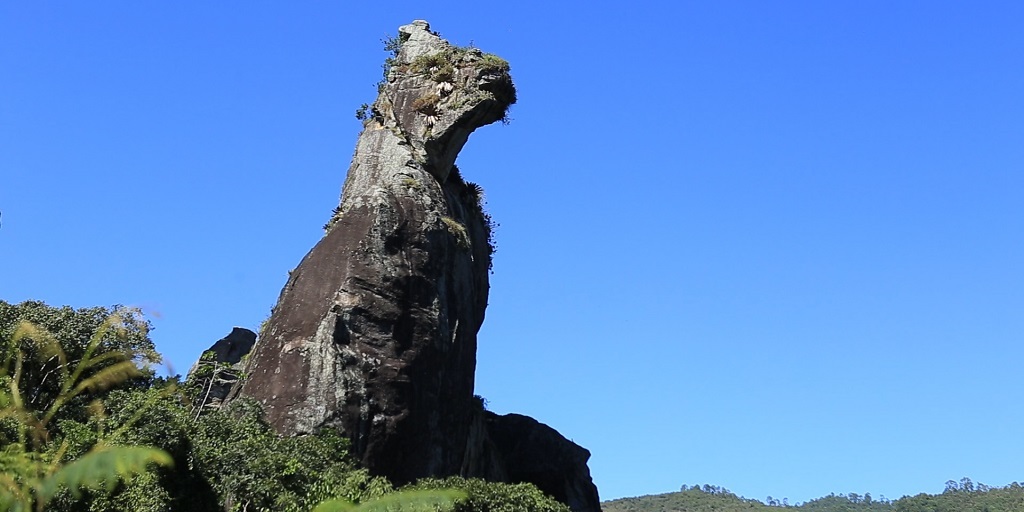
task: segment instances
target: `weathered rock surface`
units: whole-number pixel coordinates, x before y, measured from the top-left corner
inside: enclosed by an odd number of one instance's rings
[[[231,333],[214,343],[192,367],[187,374],[186,382],[196,387],[199,391],[195,406],[201,409],[218,408],[241,376],[243,358],[250,353],[258,337],[253,331],[239,327],[234,327]]]
[[[262,402],[268,421],[282,434],[297,435],[336,427],[352,440],[352,451],[373,473],[382,474],[399,484],[427,476],[458,475],[504,481],[532,481],[579,510],[601,510],[586,464],[587,452],[536,421],[485,418],[473,395],[477,337],[487,303],[491,254],[489,217],[480,208],[480,188],[463,180],[453,162],[474,129],[503,119],[516,94],[506,61],[477,49],[453,47],[430,30],[425,21],[400,27],[400,46],[366,120],[343,188],[340,205],[326,227],[327,233],[292,273],[249,361],[246,378],[235,393]],[[526,447],[542,459],[557,454],[552,461],[522,461]]]
[[[598,490],[592,481],[587,464],[590,452],[565,438],[554,429],[529,417],[517,414],[498,415],[485,411],[483,417],[486,428],[486,438],[482,440],[485,447],[477,461],[484,461],[479,474],[468,475],[492,480],[510,482],[528,482],[577,511],[600,511]]]

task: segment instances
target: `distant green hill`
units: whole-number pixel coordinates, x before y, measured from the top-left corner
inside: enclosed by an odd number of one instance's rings
[[[983,484],[974,484],[970,479],[964,478],[960,482],[948,481],[944,492],[936,495],[922,494],[904,497],[894,501],[873,499],[869,494],[830,495],[800,504],[789,504],[786,500],[766,499],[767,503],[757,500],[740,497],[724,488],[709,485],[688,487],[684,485],[680,492],[619,499],[602,503],[603,512],[778,512],[782,509],[805,512],[1024,512],[1024,486],[1016,482],[1004,487],[990,487]]]

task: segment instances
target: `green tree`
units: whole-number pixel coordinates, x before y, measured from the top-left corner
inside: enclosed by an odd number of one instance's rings
[[[370,476],[368,472],[357,467],[348,455],[348,442],[334,431],[326,430],[314,436],[279,437],[264,420],[258,402],[237,400],[221,410],[201,416],[196,422],[191,438],[194,445],[195,466],[214,488],[227,510],[308,511],[320,502],[331,499],[343,499],[354,502],[381,496],[394,489],[386,479]]]
[[[154,373],[149,367],[160,362],[160,357],[148,335],[151,327],[138,310],[119,306],[108,308],[97,307],[89,308],[52,307],[37,301],[28,301],[15,305],[0,300],[0,340],[9,340],[0,346],[0,360],[10,364],[20,357],[24,363],[15,383],[21,393],[26,410],[43,411],[60,401],[49,421],[62,417],[81,417],[88,414],[85,409],[92,399],[101,397],[107,390],[151,379]],[[63,387],[68,384],[72,365],[76,371],[76,384],[89,383],[102,385],[76,390],[71,397]],[[107,373],[102,379],[89,379],[100,372]],[[12,342],[19,328],[18,342]]]
[[[145,372],[137,366],[135,346],[139,332],[146,340],[145,330],[139,331],[139,317],[132,312],[119,312],[87,325],[79,324],[74,327],[82,329],[69,335],[88,335],[85,339],[74,338],[65,344],[54,334],[24,318],[24,312],[3,302],[0,309],[0,410],[0,509],[12,511],[41,511],[61,493],[69,493],[75,498],[92,489],[112,490],[121,480],[145,473],[153,465],[171,465],[171,456],[158,449],[141,446],[115,446],[100,432],[93,436],[94,444],[80,456],[70,461],[65,458],[71,444],[66,440],[54,442],[53,425],[69,410],[82,409],[81,404],[91,399],[89,409],[100,409],[97,395],[130,379],[143,377]],[[31,313],[42,313],[44,320],[53,310],[26,302]]]

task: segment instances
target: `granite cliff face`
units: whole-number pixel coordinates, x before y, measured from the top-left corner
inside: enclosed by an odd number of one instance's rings
[[[476,49],[453,47],[430,30],[426,22],[418,21],[400,28],[399,45],[374,105],[368,110],[336,213],[325,228],[327,233],[292,273],[249,359],[246,378],[234,393],[262,402],[268,421],[283,435],[299,435],[336,427],[352,440],[352,450],[371,471],[401,483],[427,476],[458,475],[504,481],[530,481],[579,510],[601,510],[586,464],[589,453],[534,420],[496,416],[483,410],[473,395],[477,338],[487,303],[491,254],[489,217],[480,209],[480,188],[463,180],[453,162],[474,129],[501,120],[516,97],[507,62]],[[556,463],[519,461],[532,446],[541,458],[546,453],[565,453]]]

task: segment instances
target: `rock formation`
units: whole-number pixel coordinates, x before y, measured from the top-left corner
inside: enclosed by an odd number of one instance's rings
[[[548,428],[526,417],[499,417],[485,412],[474,395],[477,334],[485,315],[492,247],[490,219],[480,207],[481,188],[463,180],[453,162],[474,129],[503,119],[516,97],[507,62],[477,49],[453,47],[430,30],[424,21],[402,26],[377,101],[360,116],[365,119],[340,200],[324,236],[293,271],[250,358],[246,378],[236,390],[238,396],[250,397],[262,403],[268,421],[282,434],[299,435],[336,427],[351,439],[352,452],[371,470],[400,484],[427,476],[461,475],[503,481],[530,481],[579,510],[600,511],[598,497],[585,463],[590,454]],[[522,461],[531,448],[538,459]],[[541,460],[557,452],[557,460]]]
[[[498,415],[485,411],[482,417],[484,425],[484,438],[478,441],[471,436],[467,461],[478,466],[475,470],[465,471],[464,475],[496,481],[532,483],[547,494],[568,505],[575,511],[600,511],[598,492],[592,481],[587,464],[590,455],[589,451],[566,439],[554,429],[529,417],[517,414]],[[480,451],[481,445],[489,447]]]
[[[195,405],[196,409],[218,409],[241,375],[244,357],[250,353],[257,339],[257,334],[250,330],[236,326],[228,335],[214,343],[191,368],[187,375],[186,381],[189,386],[193,386],[198,390]]]

